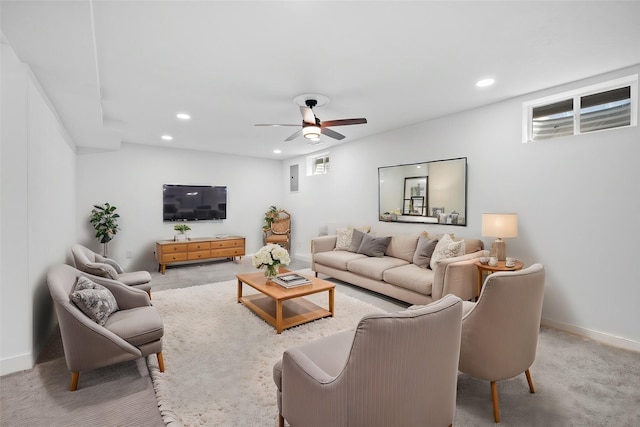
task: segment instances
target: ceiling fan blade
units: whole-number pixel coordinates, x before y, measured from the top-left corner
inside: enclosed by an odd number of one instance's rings
[[[324,135],[328,136],[337,140],[341,140],[345,138],[345,136],[328,128],[322,127],[320,132]]]
[[[300,110],[303,118],[304,123],[315,124],[316,122],[316,118],[311,108],[307,107],[300,106]]]
[[[366,124],[368,119],[364,118],[355,118],[353,119],[345,119],[333,120],[322,122],[322,126],[332,127],[333,126],[353,125],[360,124]]]
[[[299,130],[284,140],[287,141],[291,141],[296,138],[302,134],[302,129]]]
[[[256,124],[253,126],[268,126],[273,127],[290,126],[300,126],[300,124]]]

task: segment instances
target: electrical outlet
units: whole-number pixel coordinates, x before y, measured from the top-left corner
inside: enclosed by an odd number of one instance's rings
[[[126,258],[130,258],[129,259],[133,257],[133,254],[131,250],[127,250],[126,253]]]

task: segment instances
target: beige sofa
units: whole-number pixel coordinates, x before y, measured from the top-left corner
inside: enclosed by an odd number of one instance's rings
[[[366,289],[412,304],[420,305],[427,304],[440,299],[447,294],[453,294],[465,301],[477,297],[477,269],[474,264],[479,257],[487,255],[482,241],[478,239],[464,239],[465,247],[464,255],[438,260],[433,269],[419,267],[412,263],[420,235],[407,235],[391,236],[391,240],[382,257],[364,255],[346,250],[336,250],[337,235],[314,237],[311,242],[312,261],[311,266],[316,276],[323,274]]]

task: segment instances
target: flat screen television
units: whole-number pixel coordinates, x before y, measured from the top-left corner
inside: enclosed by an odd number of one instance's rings
[[[227,211],[227,186],[187,185],[163,184],[163,221],[167,222],[178,221],[191,221],[214,220],[226,219]]]

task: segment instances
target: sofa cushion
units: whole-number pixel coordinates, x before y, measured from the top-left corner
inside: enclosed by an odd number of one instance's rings
[[[431,257],[430,266],[431,270],[435,269],[437,262],[441,259],[450,258],[463,255],[465,254],[464,240],[454,241],[451,236],[447,234],[442,237],[438,242]]]
[[[412,260],[415,265],[421,268],[425,269],[429,267],[431,258],[437,244],[439,240],[435,239],[432,239],[423,235],[421,235],[418,240],[415,252]]]
[[[92,281],[88,278],[80,275],[77,279],[76,284],[70,298],[83,313],[100,325],[104,325],[107,321],[110,315],[118,310],[118,304],[113,294],[105,287]]]
[[[434,272],[429,269],[417,267],[414,263],[389,269],[384,272],[383,277],[384,281],[390,284],[417,292],[426,295],[431,295],[434,276]]]
[[[393,257],[402,259],[408,262],[412,262],[418,241],[418,235],[401,235],[399,236],[392,236],[389,244],[386,250],[386,255]]]
[[[110,316],[104,326],[109,330],[133,345],[138,346],[160,339],[163,335],[163,322],[157,309],[152,306],[143,306],[117,312]]]
[[[367,258],[366,255],[359,254],[345,251],[336,251],[332,252],[321,252],[313,254],[313,258],[314,262],[321,264],[325,266],[345,271],[347,271],[347,264],[351,261],[356,259]]]
[[[408,262],[397,258],[384,256],[382,257],[366,257],[359,259],[354,259],[347,264],[348,271],[357,274],[376,280],[383,280],[383,273],[388,269],[408,264]]]
[[[116,280],[127,285],[132,286],[140,285],[148,283],[151,281],[151,274],[147,271],[141,270],[139,271],[127,272],[117,275]]]
[[[388,246],[391,240],[391,237],[373,237],[367,234],[363,236],[362,242],[358,250],[358,253],[373,257],[383,257]]]

